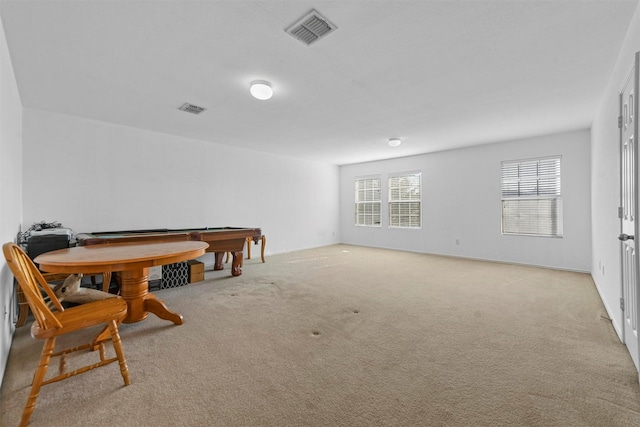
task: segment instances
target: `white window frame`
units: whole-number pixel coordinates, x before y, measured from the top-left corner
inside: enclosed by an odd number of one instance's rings
[[[562,156],[554,156],[526,159],[505,161],[501,162],[501,226],[503,235],[519,235],[528,236],[563,237],[563,201],[561,187]]]
[[[372,176],[368,177],[357,177],[354,182],[355,194],[355,225],[365,227],[381,227],[382,223],[382,214],[381,209],[382,205],[381,198],[381,180],[380,176]]]
[[[406,172],[390,174],[388,178],[388,206],[389,228],[419,229],[422,228],[422,211],[421,180],[422,176],[420,171],[414,171],[410,172]],[[409,178],[402,183],[402,178]]]

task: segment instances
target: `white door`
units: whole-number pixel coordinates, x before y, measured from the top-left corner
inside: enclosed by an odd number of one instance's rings
[[[638,82],[639,60],[640,54],[636,53],[634,68],[630,73],[620,93],[620,114],[618,123],[620,128],[621,182],[621,233],[618,237],[621,242],[622,290],[621,308],[623,315],[623,338],[637,369],[640,373],[638,323],[638,310],[640,293],[638,289],[638,257],[635,246],[635,236],[639,238],[637,217],[638,205],[637,195],[638,187],[638,175],[637,171],[638,155],[637,145],[638,125]]]

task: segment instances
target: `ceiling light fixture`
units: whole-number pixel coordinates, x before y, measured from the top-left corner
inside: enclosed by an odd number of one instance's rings
[[[273,95],[273,91],[269,82],[262,80],[257,80],[250,83],[250,92],[253,97],[260,100],[266,100],[270,99]]]
[[[390,138],[388,141],[388,145],[392,147],[396,147],[400,145],[402,143],[401,139],[397,138]]]

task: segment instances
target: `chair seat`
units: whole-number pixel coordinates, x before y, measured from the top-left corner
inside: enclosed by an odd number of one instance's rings
[[[61,312],[53,312],[54,316],[58,319],[63,326],[62,328],[50,328],[46,329],[40,328],[37,321],[33,323],[31,329],[31,334],[33,338],[43,339],[57,336],[85,328],[104,324],[106,321],[115,320],[118,324],[123,320],[127,312],[127,303],[120,297],[116,297],[97,301],[68,308]]]

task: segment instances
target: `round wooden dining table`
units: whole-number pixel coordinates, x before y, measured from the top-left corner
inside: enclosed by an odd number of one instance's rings
[[[148,290],[149,267],[158,266],[180,262],[196,258],[205,254],[208,243],[199,241],[176,241],[178,242],[133,244],[117,244],[82,246],[48,252],[37,256],[34,260],[42,271],[54,273],[69,273],[96,274],[106,272],[119,272],[121,281],[121,296],[127,302],[128,310],[124,323],[132,323],[144,320],[150,312],[162,319],[168,320],[178,325],[183,323],[183,316],[168,309],[164,303]]]

